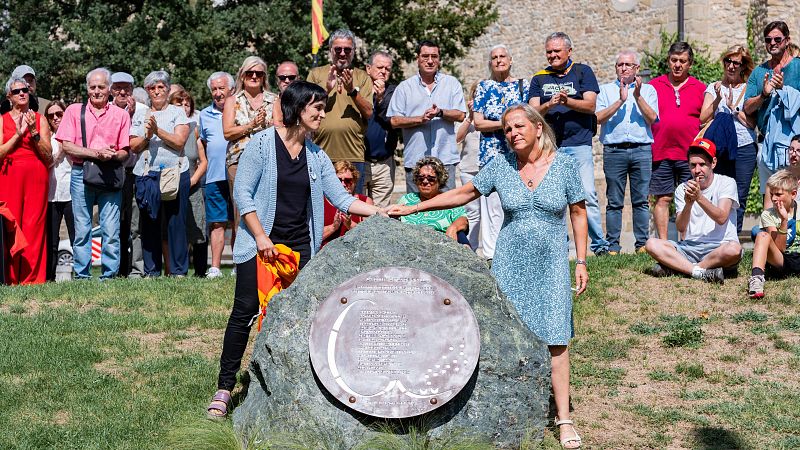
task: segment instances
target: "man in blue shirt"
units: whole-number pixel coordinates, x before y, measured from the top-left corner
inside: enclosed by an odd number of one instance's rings
[[[400,83],[391,99],[387,114],[393,127],[402,129],[404,144],[404,162],[407,192],[419,192],[411,174],[416,163],[425,156],[433,156],[439,158],[445,166],[449,175],[445,190],[455,188],[455,167],[461,159],[456,144],[454,122],[463,121],[466,116],[466,105],[461,84],[456,78],[439,72],[440,56],[438,44],[428,41],[423,41],[419,44],[417,60],[419,73]]]
[[[596,99],[599,88],[596,78],[591,68],[583,64],[575,63],[571,60],[572,42],[568,35],[562,32],[555,32],[548,36],[545,42],[546,57],[550,66],[534,75],[529,87],[529,104],[542,114],[547,122],[554,130],[559,150],[575,158],[582,181],[586,197],[587,216],[591,241],[590,249],[597,255],[607,254],[609,244],[603,237],[600,213],[594,182],[594,168],[592,150],[592,137],[596,133],[597,121],[595,114]]]
[[[658,97],[654,87],[644,83],[638,75],[639,65],[638,53],[631,51],[623,51],[618,54],[615,65],[617,80],[601,85],[596,104],[597,119],[601,126],[600,140],[604,146],[603,165],[606,179],[608,204],[606,210],[606,239],[609,243],[609,254],[617,254],[621,249],[620,238],[625,191],[628,177],[630,181],[633,227],[636,252],[643,251],[648,238],[649,216],[648,190],[652,171],[652,149],[653,137],[651,126],[658,118]]]
[[[214,72],[207,81],[207,85],[211,92],[213,103],[200,112],[199,134],[205,148],[208,162],[206,177],[205,194],[206,220],[208,224],[212,258],[211,265],[206,274],[207,278],[215,278],[223,276],[220,269],[222,254],[225,242],[225,229],[233,218],[232,203],[227,179],[225,162],[227,149],[227,142],[224,137],[222,125],[222,117],[225,101],[232,91],[234,86],[234,79],[228,72]],[[235,240],[235,229],[232,229],[231,242],[232,248]]]

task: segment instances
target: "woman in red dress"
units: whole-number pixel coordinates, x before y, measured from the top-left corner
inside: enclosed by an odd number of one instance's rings
[[[11,255],[8,248],[4,249],[2,257],[6,260],[6,283],[11,284],[31,284],[46,282],[47,257],[46,234],[46,215],[49,179],[48,169],[52,162],[52,158],[49,127],[44,117],[29,109],[30,89],[28,84],[23,78],[11,78],[6,84],[6,95],[12,106],[11,110],[0,118],[3,122],[0,131],[0,199],[13,215],[27,244],[20,252]],[[15,239],[8,235],[4,242],[11,242]],[[10,227],[2,231],[7,234]]]
[[[323,239],[322,246],[335,239],[342,236],[348,231],[362,220],[362,216],[348,214],[340,211],[330,204],[326,197],[324,205],[324,220]],[[348,192],[359,200],[371,205],[374,204],[372,199],[362,194],[354,194],[354,190],[360,176],[360,174],[353,164],[347,161],[337,161],[334,166],[337,176],[344,187]]]

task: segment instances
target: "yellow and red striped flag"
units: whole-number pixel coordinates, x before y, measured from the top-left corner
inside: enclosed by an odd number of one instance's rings
[[[323,0],[311,0],[312,8],[311,20],[312,30],[312,54],[316,55],[323,42],[328,38],[329,34],[327,30],[325,29],[323,21]]]

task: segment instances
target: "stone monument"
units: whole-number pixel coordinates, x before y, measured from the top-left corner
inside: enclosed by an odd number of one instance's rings
[[[299,275],[294,284],[271,300],[262,332],[257,336],[249,369],[250,380],[245,400],[233,412],[234,428],[245,440],[264,435],[277,423],[335,433],[348,447],[363,441],[369,434],[388,431],[407,432],[411,426],[423,427],[434,439],[453,433],[471,433],[501,447],[516,447],[525,436],[541,437],[546,423],[550,392],[550,357],[546,346],[522,324],[512,304],[501,294],[485,263],[465,247],[429,228],[404,224],[394,220],[374,216],[322,249]]]

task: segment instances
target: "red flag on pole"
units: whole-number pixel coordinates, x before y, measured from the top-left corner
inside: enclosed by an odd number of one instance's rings
[[[312,8],[311,20],[312,24],[312,54],[316,55],[323,42],[328,38],[329,34],[327,30],[325,29],[323,21],[323,0],[311,0]]]

